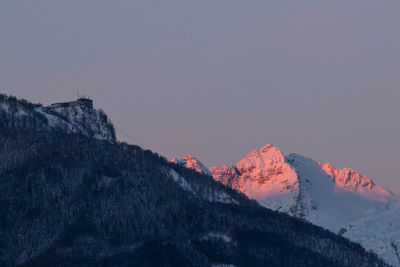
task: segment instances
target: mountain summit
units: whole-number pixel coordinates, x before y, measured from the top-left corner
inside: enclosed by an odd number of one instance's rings
[[[242,192],[251,198],[255,199],[261,203],[266,204],[265,199],[271,199],[266,206],[279,210],[283,209],[287,211],[290,209],[285,200],[294,196],[298,183],[297,175],[294,169],[285,161],[285,157],[279,149],[269,144],[259,149],[254,150],[247,155],[235,165],[226,165],[210,168],[212,174],[214,179],[237,190]]]

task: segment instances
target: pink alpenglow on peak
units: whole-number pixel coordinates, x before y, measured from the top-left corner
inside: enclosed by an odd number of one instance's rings
[[[254,150],[247,155],[234,166],[225,165],[212,168],[210,170],[216,180],[231,186],[235,189],[244,193],[248,196],[259,201],[263,201],[265,198],[292,192],[297,186],[297,176],[293,168],[285,162],[285,157],[279,149],[269,144],[259,149]],[[225,171],[238,173],[232,181],[224,180],[224,173]]]
[[[393,194],[382,187],[375,185],[372,180],[350,169],[337,170],[332,164],[321,164],[311,159],[295,154],[285,155],[275,146],[268,144],[263,147],[252,151],[236,164],[225,165],[209,168],[214,179],[245,194],[250,198],[257,200],[263,206],[309,220],[311,222],[335,231],[344,225],[356,219],[377,209],[379,210],[385,207],[387,201],[393,198]]]
[[[239,191],[256,200],[267,207],[287,212],[291,209],[292,200],[296,194],[298,187],[298,178],[294,169],[285,161],[285,157],[279,149],[269,144],[261,148],[254,150],[247,155],[235,165],[225,165],[209,168],[213,175],[214,179]]]
[[[354,170],[350,168],[337,169],[335,166],[329,163],[325,163],[325,164],[318,162],[319,166],[328,174],[335,183],[336,187],[363,195],[365,197],[377,200],[385,201],[390,198],[394,196],[390,191],[382,187],[375,184],[371,179],[367,177],[362,175]]]
[[[207,167],[195,157],[190,155],[187,155],[182,159],[173,158],[171,161],[172,162],[179,165],[184,166],[188,168],[198,172],[205,175],[212,176],[212,175]]]

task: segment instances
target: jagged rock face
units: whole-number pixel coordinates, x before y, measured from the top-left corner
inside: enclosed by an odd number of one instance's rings
[[[66,128],[68,132],[77,133],[81,133],[90,137],[101,140],[106,140],[110,142],[116,142],[114,129],[111,123],[103,112],[98,110],[87,107],[87,106],[82,105],[78,106],[57,109],[52,113],[47,109],[38,109],[39,112],[44,112],[49,121],[51,127],[62,127]]]
[[[286,193],[292,193],[298,187],[297,179],[297,175],[293,168],[286,162],[283,153],[277,148],[268,144],[262,148],[254,150],[236,164],[236,168],[241,177],[244,182],[242,188],[243,192],[256,199],[261,200],[267,197],[273,196]]]
[[[251,152],[235,165],[225,165],[209,168],[213,175],[214,179],[237,190],[258,201],[263,205],[277,210],[289,212],[294,200],[298,194],[298,182],[297,175],[293,168],[286,162],[284,156],[279,149],[269,144],[261,148]]]
[[[215,180],[220,182],[225,185],[229,186],[234,189],[240,191],[241,185],[240,173],[238,171],[234,165],[221,165],[223,166],[213,167],[215,168],[210,168],[210,172],[211,172],[213,177]]]
[[[49,109],[39,104],[35,105],[22,100],[18,100],[14,97],[10,97],[0,94],[0,122],[3,126],[13,128],[25,128],[37,130],[44,130],[48,131],[55,130],[59,130],[66,133],[79,133],[96,139],[108,141],[112,143],[116,142],[115,131],[113,126],[104,112],[100,110],[93,109],[84,105],[77,105],[72,107],[68,107],[56,109]]]
[[[372,180],[356,172],[350,168],[346,168],[339,170],[333,165],[329,163],[324,164],[319,162],[319,166],[340,186],[344,188],[352,190],[356,190],[360,186],[372,189],[375,185]]]
[[[361,174],[350,168],[337,169],[333,164],[327,163],[324,164],[319,162],[319,166],[328,174],[335,183],[337,187],[363,195],[368,198],[372,198],[378,200],[382,200],[384,201],[394,196],[391,192],[384,188],[375,184],[371,179]]]

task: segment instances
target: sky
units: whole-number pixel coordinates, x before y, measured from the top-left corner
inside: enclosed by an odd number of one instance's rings
[[[1,0],[0,5],[0,92],[46,104],[76,98],[77,91],[92,98],[96,107],[105,110],[115,125],[119,138],[155,151],[169,158],[192,154],[209,166],[236,162],[252,150],[269,143],[278,147],[286,154],[293,152],[324,162],[330,162],[338,167],[351,167],[393,191],[400,192],[399,152],[400,148],[400,52],[400,1],[345,0],[327,1],[204,0],[200,1],[176,0],[118,0],[114,1],[96,0],[41,0],[29,1]]]

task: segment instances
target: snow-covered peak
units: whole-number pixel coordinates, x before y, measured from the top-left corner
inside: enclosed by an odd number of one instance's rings
[[[364,195],[365,197],[372,198],[385,201],[394,196],[389,190],[377,185],[369,178],[361,174],[350,168],[337,169],[333,164],[327,163],[324,164],[319,162],[319,166],[328,174],[338,187],[350,191]]]
[[[268,144],[263,147],[259,149],[254,150],[248,154],[241,160],[236,164],[236,166],[240,172],[252,171],[252,169],[256,169],[260,171],[267,171],[270,166],[284,165],[285,161],[283,153],[276,147],[275,147],[270,144]]]
[[[277,148],[269,144],[261,148],[254,150],[247,155],[235,165],[225,165],[209,168],[213,175],[214,179],[239,191],[244,193],[249,197],[255,199],[265,206],[283,211],[289,211],[291,200],[296,193],[298,186],[298,178],[296,173],[292,167],[286,162],[283,153]]]
[[[267,197],[284,193],[285,192],[291,192],[295,189],[297,182],[297,176],[295,172],[288,163],[285,162],[285,158],[282,152],[276,147],[268,144],[261,148],[252,151],[241,160],[235,166],[243,181],[242,187],[241,189],[249,195],[249,196],[258,200],[263,200]]]
[[[196,171],[202,174],[212,176],[212,175],[208,168],[200,161],[195,157],[191,155],[187,155],[182,159],[173,158],[171,161],[172,162]]]
[[[392,194],[387,190],[374,184],[371,179],[361,175],[349,168],[339,170],[330,164],[322,164],[309,158],[293,153],[285,157],[278,148],[268,144],[263,147],[252,151],[235,165],[225,165],[209,168],[214,179],[239,191],[256,200],[263,206],[301,217],[326,228],[336,231],[345,224],[356,219],[364,214],[368,214],[384,207],[386,202],[392,198]]]

